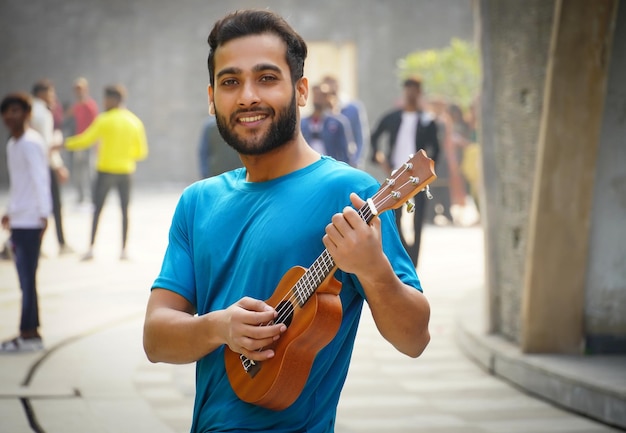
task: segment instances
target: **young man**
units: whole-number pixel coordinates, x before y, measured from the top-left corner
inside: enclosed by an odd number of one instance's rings
[[[144,126],[140,119],[130,111],[124,107],[126,92],[122,86],[113,85],[105,87],[105,112],[101,113],[87,129],[80,134],[67,138],[65,142],[66,149],[73,151],[86,149],[98,142],[99,144],[96,166],[97,171],[94,192],[94,210],[90,245],[88,251],[83,255],[82,260],[91,260],[93,256],[93,249],[100,215],[109,191],[113,187],[118,189],[122,213],[122,246],[120,260],[127,259],[126,247],[129,221],[128,212],[130,200],[131,178],[136,169],[136,162],[145,159],[148,153],[148,149]]]
[[[301,119],[300,128],[303,136],[309,145],[320,154],[330,156],[337,160],[352,164],[355,151],[352,130],[348,119],[340,113],[333,113],[330,99],[330,87],[326,84],[322,84],[313,86],[311,93],[313,105],[314,109],[310,116]]]
[[[382,117],[371,136],[372,156],[372,161],[380,165],[385,172],[389,173],[403,164],[407,154],[413,154],[423,148],[431,159],[437,162],[440,148],[436,120],[433,114],[423,111],[421,105],[422,83],[420,78],[411,77],[405,80],[403,84],[404,97],[402,108],[391,110]],[[408,241],[402,231],[400,232],[402,241],[416,267],[418,262],[422,230],[426,206],[426,195],[418,194],[415,198],[415,206],[413,214],[414,238],[413,242]],[[387,136],[389,145],[387,155],[379,149],[379,141],[383,134]],[[396,220],[399,227],[403,208],[399,208],[396,212]]]
[[[251,431],[268,432],[333,432],[339,394],[346,377],[363,302],[366,298],[380,333],[400,351],[415,358],[421,354],[428,342],[429,305],[422,293],[414,267],[399,240],[392,216],[385,212],[368,225],[352,206],[359,208],[379,189],[376,180],[367,174],[314,151],[303,138],[299,128],[299,108],[305,105],[309,87],[303,71],[307,50],[304,40],[280,17],[269,11],[238,11],[218,21],[209,35],[209,110],[215,113],[221,135],[241,156],[244,167],[193,184],[184,191],[174,215],[162,269],[152,287],[144,325],[144,348],[152,362],[186,363],[197,362],[196,399],[191,432]],[[342,284],[339,329],[332,341],[317,353],[304,387],[292,405],[277,411],[241,401],[226,375],[225,352],[243,355],[249,364],[271,364],[278,352],[270,345],[289,336],[293,321],[287,328],[275,308],[263,301],[271,296],[283,274],[296,265],[309,267],[325,248],[340,270],[334,275]]]
[[[42,237],[47,225],[47,220],[52,210],[50,191],[50,172],[48,166],[47,148],[40,134],[27,126],[31,111],[31,98],[24,94],[10,94],[4,98],[0,105],[0,110],[3,120],[11,135],[7,147],[7,161],[10,186],[7,212],[2,218],[2,227],[11,231],[11,241],[22,294],[20,334],[17,338],[0,343],[0,353],[10,353],[42,350],[43,344],[38,329],[40,324],[39,320],[36,277]]]
[[[47,147],[50,173],[50,183],[56,234],[59,247],[59,254],[67,254],[73,251],[71,247],[67,245],[64,233],[62,203],[62,190],[61,185],[67,181],[69,174],[60,153],[62,146],[62,137],[59,130],[55,128],[54,116],[51,108],[57,104],[56,92],[53,83],[47,79],[42,79],[35,83],[32,90],[33,98],[30,126],[42,136]]]
[[[74,92],[76,101],[68,111],[67,117],[73,119],[74,129],[69,135],[75,135],[84,132],[91,124],[95,119],[99,113],[99,109],[95,100],[90,96],[87,78],[79,77],[74,81]],[[71,152],[71,162],[72,180],[77,192],[77,201],[79,204],[91,198],[92,172],[92,163],[93,147],[80,151]]]

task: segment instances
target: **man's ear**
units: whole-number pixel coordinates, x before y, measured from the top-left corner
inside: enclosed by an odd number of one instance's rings
[[[298,106],[303,107],[307,104],[309,90],[308,83],[308,79],[305,77],[300,78],[296,84],[296,97]]]
[[[211,85],[207,86],[208,100],[209,114],[214,115],[215,115],[215,111],[213,99],[213,89]]]

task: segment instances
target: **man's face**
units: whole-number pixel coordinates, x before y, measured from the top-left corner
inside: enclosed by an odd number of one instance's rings
[[[87,87],[81,84],[78,84],[74,86],[74,90],[76,98],[80,100],[81,100],[85,97],[87,93]]]
[[[46,102],[46,103],[49,107],[53,106],[56,101],[56,93],[54,87],[50,86],[47,90],[41,92],[41,99]]]
[[[31,113],[26,112],[20,104],[14,103],[8,106],[6,110],[2,113],[2,117],[5,125],[11,132],[18,131],[24,128],[24,126]]]
[[[417,105],[419,102],[421,95],[421,90],[419,87],[412,85],[408,85],[404,87],[405,101],[407,104],[412,105]]]
[[[286,45],[278,36],[271,34],[262,34],[243,37],[232,40],[221,46],[215,51],[215,75],[214,86],[209,87],[209,102],[215,112],[217,125],[226,142],[239,153],[245,155],[260,155],[280,147],[295,138],[298,130],[298,105],[302,106],[306,101],[306,83],[302,78],[295,87],[291,81],[290,70],[285,58]]]

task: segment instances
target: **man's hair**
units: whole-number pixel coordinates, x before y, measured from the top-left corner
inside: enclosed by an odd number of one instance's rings
[[[0,104],[0,113],[5,113],[11,105],[19,105],[27,113],[31,112],[32,105],[32,101],[31,97],[27,94],[22,92],[12,93],[5,96]]]
[[[88,86],[88,81],[86,78],[82,77],[78,77],[74,82],[74,87],[87,88]]]
[[[420,77],[413,76],[405,79],[403,83],[403,87],[414,87],[421,90],[422,86],[422,81]]]
[[[121,102],[125,100],[127,93],[125,87],[119,84],[109,85],[105,87],[104,92],[106,97],[113,98]]]
[[[48,79],[41,79],[34,84],[32,89],[32,93],[33,95],[37,95],[41,92],[48,91],[51,87],[52,89],[53,85],[52,82]]]
[[[215,51],[222,45],[234,39],[251,35],[270,33],[278,36],[286,43],[286,61],[289,66],[292,80],[294,84],[304,75],[304,64],[307,54],[307,45],[301,36],[280,16],[273,12],[265,10],[239,10],[228,15],[216,22],[208,37],[208,43],[210,47],[207,63],[210,77],[210,84],[214,86],[215,70]]]

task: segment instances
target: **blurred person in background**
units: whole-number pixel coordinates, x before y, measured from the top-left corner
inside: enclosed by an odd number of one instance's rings
[[[380,165],[386,174],[390,174],[407,160],[408,156],[422,149],[437,163],[440,150],[437,127],[434,114],[422,110],[421,104],[422,88],[422,82],[420,78],[412,77],[406,79],[403,83],[403,104],[401,108],[392,110],[383,115],[371,136],[372,156],[372,161]],[[426,194],[418,194],[414,197],[415,205],[411,220],[412,224],[413,240],[410,240],[406,230],[402,229],[402,216],[405,206],[398,208],[396,212],[396,218],[402,241],[413,262],[417,266],[419,255],[422,228],[425,216],[426,200]],[[379,141],[383,135],[388,138],[387,154],[379,148]]]
[[[331,88],[326,84],[320,84],[312,87],[312,93],[313,111],[310,116],[305,117],[301,119],[301,130],[304,137],[313,149],[323,155],[327,155],[332,157],[339,161],[345,162],[350,164],[352,162],[355,149],[349,120],[341,114],[332,112],[331,95]]]
[[[325,76],[322,81],[323,84],[327,84],[330,88],[330,94],[333,112],[344,115],[348,119],[350,123],[356,149],[350,153],[353,155],[351,165],[362,169],[364,164],[363,155],[369,147],[370,135],[369,123],[366,110],[362,102],[355,99],[349,99],[341,92],[338,80],[333,76]]]
[[[203,179],[243,166],[237,153],[229,146],[226,143],[220,134],[214,116],[209,115],[204,122],[198,144],[198,152],[200,176]]]
[[[59,254],[71,253],[73,249],[67,245],[64,232],[62,206],[62,192],[61,185],[69,179],[69,172],[65,165],[60,153],[63,138],[60,129],[58,113],[56,123],[52,110],[58,108],[56,93],[53,83],[47,79],[42,79],[35,83],[32,90],[33,97],[31,121],[30,126],[41,134],[47,146],[50,172],[50,183],[56,234],[59,247]]]
[[[30,352],[43,349],[43,342],[38,330],[40,325],[36,277],[42,240],[52,208],[50,189],[50,172],[48,162],[48,148],[41,135],[29,126],[29,120],[31,113],[31,99],[27,94],[8,94],[0,104],[0,110],[4,123],[10,133],[6,151],[9,180],[9,191],[7,211],[1,218],[2,227],[11,233],[10,239],[22,294],[21,317],[18,337],[0,343],[0,353]]]
[[[67,117],[73,120],[74,129],[70,135],[76,135],[85,131],[95,119],[99,112],[99,108],[95,100],[90,96],[87,78],[80,77],[75,80],[73,89],[74,91],[75,102],[67,112]],[[91,147],[84,150],[76,151],[70,153],[71,161],[71,166],[72,183],[76,190],[77,194],[77,203],[80,204],[91,200],[93,181],[92,177],[93,155],[94,148]]]
[[[122,238],[120,259],[125,261],[128,257],[126,248],[129,222],[128,211],[130,202],[131,184],[132,175],[136,170],[136,163],[146,158],[148,154],[148,148],[144,125],[138,117],[124,106],[126,91],[122,85],[112,85],[106,87],[104,93],[104,105],[105,111],[97,116],[93,122],[83,133],[67,138],[65,142],[66,149],[71,151],[82,150],[99,143],[96,165],[96,178],[94,190],[94,209],[91,234],[90,247],[81,259],[85,261],[93,259],[93,251],[100,215],[110,188],[117,188],[120,199],[122,218]]]

